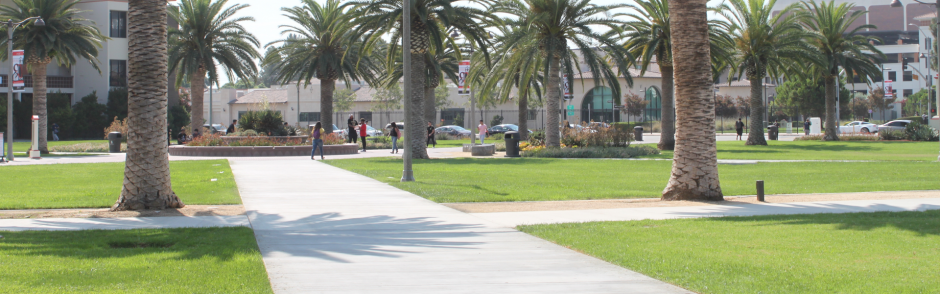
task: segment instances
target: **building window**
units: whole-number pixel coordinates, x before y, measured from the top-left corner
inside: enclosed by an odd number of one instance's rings
[[[372,120],[372,112],[370,111],[361,111],[357,114],[360,119],[365,118],[367,122],[371,122]]]
[[[903,93],[903,97],[906,98],[914,94],[912,89],[904,89],[902,93]]]
[[[887,80],[893,81],[897,81],[896,76],[896,71],[889,71],[888,74]]]
[[[110,60],[110,86],[115,87],[126,87],[127,83],[127,67],[126,60]]]
[[[115,38],[126,38],[126,16],[127,12],[123,11],[110,11],[110,37]]]
[[[300,115],[299,121],[306,122],[316,122],[320,121],[320,112],[301,112]]]
[[[912,81],[913,79],[913,71],[903,71],[903,77],[902,75],[903,81]]]

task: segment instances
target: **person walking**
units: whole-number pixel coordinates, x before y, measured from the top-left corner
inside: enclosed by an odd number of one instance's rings
[[[427,140],[426,144],[430,147],[433,143],[436,147],[436,141],[434,137],[436,132],[435,133],[435,129],[433,125],[430,121],[428,121],[427,132]]]
[[[232,134],[236,132],[236,128],[235,126],[237,122],[237,120],[233,120],[229,127],[227,128],[226,133],[228,134]]]
[[[59,141],[58,132],[59,134],[59,127],[57,123],[53,123],[52,128],[53,141]]]
[[[316,122],[312,135],[313,140],[312,147],[311,159],[315,161],[315,154],[317,149],[319,148],[321,152],[321,160],[325,159],[324,158],[324,154],[323,141],[321,138],[321,132],[322,126],[320,122]]]
[[[488,127],[487,126],[482,119],[479,122],[478,128],[481,144],[485,144],[484,142],[484,138],[485,139]]]
[[[362,151],[366,153],[366,138],[368,135],[367,131],[368,127],[365,118],[360,118],[361,123],[359,126],[359,136],[361,137],[362,147]]]
[[[390,133],[389,133],[392,140],[392,149],[391,154],[397,153],[398,149],[397,144],[397,142],[400,136],[400,131],[397,126],[397,124],[393,122],[391,125],[391,129]]]
[[[347,122],[348,127],[347,134],[347,143],[351,143],[356,144],[357,142],[357,134],[356,130],[357,124],[355,120],[353,115],[351,114],[348,119]]]
[[[809,135],[810,133],[810,129],[811,123],[809,119],[807,117],[804,122],[804,131],[805,135]]]
[[[739,118],[735,123],[735,129],[737,136],[736,135],[736,140],[742,140],[743,136],[743,133],[744,123],[743,123],[741,118]]]

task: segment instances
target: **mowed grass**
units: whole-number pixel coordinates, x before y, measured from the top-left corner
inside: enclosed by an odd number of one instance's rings
[[[0,205],[0,209],[76,208],[92,208],[109,207],[114,204],[120,195],[123,181],[124,163],[63,164],[14,166],[0,167]],[[174,191],[185,204],[241,204],[240,197],[229,165],[227,160],[201,160],[197,161],[170,161],[171,182]]]
[[[249,227],[227,228],[150,229],[142,230],[39,231],[0,232],[0,281],[3,293],[273,293],[271,288],[253,232]]]
[[[51,141],[51,136],[48,141],[46,146],[50,147],[64,145],[70,145],[86,143],[105,144],[109,142],[106,140],[85,140],[63,141]],[[25,152],[29,150],[31,143],[27,141],[15,141],[13,144],[13,148],[14,152]],[[6,148],[6,145],[3,146]]]
[[[745,141],[717,141],[719,159],[781,160],[864,160],[887,161],[936,161],[940,151],[940,144],[936,142],[913,142],[851,141],[826,142],[818,141],[768,141],[768,146],[750,146],[744,145]],[[651,156],[651,158],[672,158],[674,154],[670,151],[663,151],[661,155]]]
[[[601,222],[519,226],[520,230],[666,282],[700,293],[936,293],[940,292],[940,227],[940,210],[922,212],[894,212],[736,217],[648,221]]]
[[[659,198],[670,176],[672,161],[663,160],[543,159],[539,158],[487,159],[462,158],[452,159],[415,160],[413,168],[417,182],[401,183],[402,160],[394,158],[326,160],[326,163],[370,177],[437,202],[482,202],[568,200],[626,198]],[[940,163],[934,162],[798,162],[794,163],[764,163],[741,165],[718,165],[723,195],[755,195],[755,180],[764,180],[766,194],[786,194],[919,190],[940,189],[937,177],[940,172]]]

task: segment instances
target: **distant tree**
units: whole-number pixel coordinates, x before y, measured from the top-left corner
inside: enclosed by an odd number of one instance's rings
[[[122,120],[127,117],[128,113],[128,95],[127,88],[121,87],[116,87],[110,89],[108,93],[107,108],[107,115],[108,119],[112,119],[116,116],[118,120]]]
[[[745,118],[745,121],[747,121],[750,115],[750,108],[751,106],[750,101],[750,97],[738,96],[734,98],[734,103],[736,110],[739,114]]]
[[[893,109],[893,103],[897,100],[897,96],[890,97],[886,97],[885,92],[883,88],[877,87],[870,91],[868,97],[869,105],[870,109],[876,110],[880,110],[882,113],[882,120],[887,121],[885,111],[889,109]]]
[[[390,87],[376,89],[376,93],[373,97],[373,101],[377,103],[372,108],[373,111],[380,111],[386,113],[386,120],[390,122],[390,111],[401,109],[404,95],[401,88],[398,84],[394,84]]]
[[[343,112],[351,110],[356,97],[356,95],[354,91],[348,88],[342,88],[344,89],[335,90],[333,93],[333,108],[338,112]]]
[[[727,117],[731,117],[735,116],[738,112],[736,107],[734,99],[727,95],[715,95],[715,112],[720,121],[721,131],[724,131],[723,118]]]
[[[851,114],[854,120],[863,120],[868,118],[869,116],[868,110],[870,109],[870,103],[866,95],[860,93],[856,93],[851,100],[849,106]]]
[[[631,92],[624,95],[622,113],[627,114],[627,121],[629,122],[631,116],[638,118],[646,107],[649,102],[642,98],[638,95]]]
[[[445,87],[437,87],[434,91],[435,109],[439,110],[443,110],[452,105],[452,101],[450,101],[449,96],[449,90]]]

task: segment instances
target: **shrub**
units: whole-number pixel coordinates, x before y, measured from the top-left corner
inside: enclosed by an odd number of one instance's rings
[[[561,144],[567,147],[628,147],[633,139],[633,132],[625,129],[614,127],[612,128],[601,128],[585,129],[580,132],[574,129],[564,129],[562,135]]]
[[[866,134],[843,134],[839,135],[840,141],[877,141],[881,138],[876,134],[864,135]],[[819,134],[817,135],[806,135],[799,137],[794,138],[794,141],[820,141],[824,140],[825,134]]]
[[[320,137],[323,141],[324,145],[341,145],[345,143],[345,140],[339,135],[335,133],[330,133]],[[311,141],[311,146],[312,144],[312,139]]]
[[[578,148],[534,148],[524,151],[521,155],[525,157],[552,158],[633,158],[638,156],[655,155],[660,154],[659,150],[653,147],[652,146],[638,146],[611,148],[592,147]]]
[[[52,152],[75,152],[79,153],[90,152],[109,152],[109,143],[78,143],[80,144],[65,145],[49,146],[49,150]],[[126,152],[127,143],[121,143],[121,152]]]
[[[109,90],[106,104],[108,117],[116,117],[120,120],[122,120],[128,116],[128,93],[127,88],[123,87],[116,87]]]
[[[923,124],[918,120],[912,120],[912,122],[906,126],[906,128],[904,132],[907,140],[916,141],[938,141],[938,136],[936,131],[930,127]]]
[[[281,113],[270,109],[265,109],[263,110],[249,111],[243,114],[239,120],[238,124],[242,130],[253,130],[261,134],[265,134],[271,136],[285,136],[288,134],[288,130],[283,127],[283,117]]]
[[[95,91],[81,98],[81,100],[73,106],[72,111],[73,116],[72,135],[73,138],[100,138],[102,130],[108,127],[111,122],[107,120],[109,118],[103,114],[107,112],[107,107],[97,102],[98,98]]]
[[[904,140],[906,139],[906,135],[904,131],[892,130],[879,130],[878,135],[879,136],[881,140]]]
[[[293,146],[302,145],[300,137],[291,139],[285,138],[277,138],[262,136],[252,136],[233,141],[229,141],[223,140],[221,134],[207,134],[196,138],[186,144],[188,146],[229,146],[233,147],[246,146]]]
[[[178,136],[180,129],[189,126],[190,120],[190,113],[184,105],[178,105],[170,108],[168,115],[168,123],[171,137],[176,138]]]
[[[120,132],[122,135],[122,141],[126,143],[128,131],[127,122],[127,117],[120,121],[116,116],[109,127],[104,129],[104,139],[108,139],[108,134],[111,132]]]
[[[253,130],[240,130],[233,133],[226,134],[226,136],[259,136],[258,132],[257,132]]]

